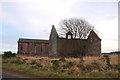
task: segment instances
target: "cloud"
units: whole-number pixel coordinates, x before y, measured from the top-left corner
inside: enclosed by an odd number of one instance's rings
[[[102,38],[103,44],[102,48],[104,48],[104,50],[111,49],[116,49],[117,47],[116,43],[114,39],[117,39],[118,31],[117,22],[118,24],[117,15],[117,3],[115,2],[112,3],[108,2],[102,3],[105,1],[97,3],[97,1],[93,2],[89,2],[90,1],[86,0],[85,1],[89,1],[88,2],[86,3],[82,2],[82,3],[80,2],[84,0],[79,0],[31,0],[33,1],[27,0],[18,0],[18,2],[14,0],[13,2],[7,1],[9,2],[6,2],[0,3],[0,8],[2,3],[2,14],[0,14],[0,17],[3,13],[2,23],[3,21],[3,29],[6,31],[2,32],[7,35],[4,39],[9,40],[7,36],[12,37],[14,38],[13,43],[14,41],[14,45],[17,45],[15,41],[20,37],[27,37],[43,39],[49,39],[49,36],[52,25],[56,25],[54,26],[57,27],[58,30],[58,24],[61,19],[73,17],[83,17],[89,22],[93,25],[94,25],[100,34],[100,38]],[[110,47],[109,48],[110,43],[114,45]],[[110,40],[110,42],[106,42],[109,40]],[[10,29],[13,31],[9,31]],[[7,44],[11,44],[10,42]],[[7,33],[6,33],[7,31],[9,32]],[[9,45],[4,45],[7,46]],[[95,0],[91,0],[93,1]],[[113,0],[109,0],[111,1]],[[13,49],[12,47],[11,49]],[[17,47],[16,48],[17,50]]]
[[[55,26],[58,22],[58,20],[66,15],[68,10],[67,10],[72,3],[73,5],[73,2],[70,2],[66,5],[62,0],[58,2],[54,0],[46,2],[47,0],[36,2],[25,2],[19,3],[15,2],[11,3],[11,2],[6,3],[2,3],[2,14],[4,14],[1,22],[3,29],[3,37],[4,43],[3,41],[3,46],[2,50],[6,50],[10,49],[15,51],[16,50],[17,52],[17,43],[16,43],[19,37],[25,38],[29,38],[29,35],[31,38],[48,39],[49,39],[49,36],[52,25],[55,24]],[[32,35],[34,36],[31,36]],[[10,46],[11,45],[13,46]]]
[[[109,20],[103,20],[99,26],[98,27],[100,31],[101,35],[101,36],[103,39],[108,38],[109,38],[113,39],[118,38],[118,19],[116,17],[115,19]],[[103,26],[105,27],[100,27]]]
[[[52,25],[53,24],[57,24],[60,19],[65,17],[68,13],[69,10],[68,10],[71,4],[72,4],[74,3],[70,2],[67,4],[63,3],[63,1],[56,1],[54,0],[46,2],[46,0],[44,1],[35,2],[21,3],[3,3],[3,7],[4,11],[3,9],[4,18],[3,16],[4,22],[7,22],[14,25],[15,26],[20,29],[24,29],[26,31],[36,35],[40,35],[40,31],[48,30],[49,33]]]
[[[102,47],[102,52],[110,51],[117,50],[118,50],[118,40],[116,39],[105,39],[102,41],[102,45],[103,49]]]
[[[118,18],[118,16],[108,16],[107,18],[108,20],[112,20]]]
[[[43,1],[43,0],[1,0],[0,2],[36,2]],[[85,2],[118,2],[120,0],[80,0],[78,1]],[[44,1],[48,2],[50,0],[44,0]],[[57,0],[58,1],[63,1],[61,0]],[[73,0],[68,0],[71,1],[75,1]],[[55,0],[51,0],[51,1],[55,1]]]

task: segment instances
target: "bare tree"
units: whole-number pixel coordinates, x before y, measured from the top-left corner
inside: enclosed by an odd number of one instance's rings
[[[86,20],[82,19],[74,18],[69,18],[71,19],[67,19],[61,20],[60,25],[61,29],[60,27],[60,35],[63,36],[64,35],[69,31],[73,34],[73,38],[86,39],[89,32],[93,29],[95,28],[89,24]]]

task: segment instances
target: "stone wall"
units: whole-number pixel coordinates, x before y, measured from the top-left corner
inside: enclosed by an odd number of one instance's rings
[[[86,40],[74,39],[67,39],[63,38],[59,38],[58,37],[57,42],[58,40],[57,45],[58,43],[57,48],[58,56],[61,57],[75,57],[84,56],[85,54],[86,49],[85,51],[86,43],[85,44]]]
[[[58,35],[54,26],[52,26],[52,28],[49,40],[49,57],[57,57],[57,41]]]
[[[96,32],[92,31],[88,37],[86,44],[87,42],[86,46],[87,44],[87,48],[86,53],[87,51],[86,55],[91,56],[99,56],[101,53],[101,39],[97,36],[98,35],[94,33]]]
[[[93,30],[91,31],[87,39],[74,39],[72,38],[72,33],[70,32],[66,33],[66,38],[59,38],[56,30],[54,26],[53,25],[51,32],[49,42],[49,56],[52,57],[72,57],[87,56],[99,56],[101,53],[101,40]],[[70,34],[71,38],[68,38],[68,34],[69,36]]]
[[[19,39],[18,44],[18,53],[21,54],[33,54],[46,55],[50,57],[72,57],[87,56],[99,56],[101,53],[101,40],[93,30],[90,33],[87,39],[74,39],[71,32],[66,33],[66,38],[59,38],[59,37],[56,30],[54,26],[52,26],[51,35],[50,33],[49,42],[48,40],[26,39]],[[70,35],[71,37],[69,37]]]
[[[91,31],[87,39],[76,39],[70,38],[72,39],[64,38],[57,38],[57,51],[58,57],[72,57],[87,56],[99,56],[101,53],[101,40],[94,31]]]

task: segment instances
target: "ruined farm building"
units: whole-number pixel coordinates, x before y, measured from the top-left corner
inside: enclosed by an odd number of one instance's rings
[[[96,33],[92,30],[91,31],[87,39],[74,39],[72,35],[74,35],[70,32],[67,32],[66,34],[66,38],[60,38],[54,26],[52,26],[51,34],[50,35],[49,40],[45,40],[33,39],[21,39],[21,37],[18,41],[18,53],[21,54],[36,54],[44,56],[55,57],[71,57],[88,56],[99,56],[101,53],[101,40]]]
[[[18,41],[18,54],[31,54],[29,55],[33,54],[37,54],[43,56],[48,56],[48,44],[49,46],[48,40],[32,39],[28,39],[20,38]]]
[[[93,30],[91,31],[87,39],[75,39],[72,37],[72,33],[70,32],[66,33],[66,38],[61,38],[59,37],[57,32],[54,26],[53,25],[51,32],[49,42],[49,56],[54,57],[52,56],[57,57],[71,57],[86,56],[96,56],[100,55],[101,51],[101,40]],[[68,36],[71,36],[71,38],[68,38]]]

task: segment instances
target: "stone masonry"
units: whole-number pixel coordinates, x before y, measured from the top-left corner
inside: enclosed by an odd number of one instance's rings
[[[99,56],[101,52],[101,40],[93,30],[91,31],[87,39],[75,39],[72,37],[72,33],[70,32],[66,33],[66,38],[60,38],[58,35],[56,30],[54,26],[52,26],[52,28],[49,41],[49,56],[52,57],[72,57],[87,56]],[[69,35],[70,37],[70,38],[68,37]]]
[[[51,32],[49,39],[49,40],[32,39],[26,39],[20,38],[18,41],[18,54],[35,54],[43,56],[44,54],[44,56],[55,57],[71,57],[88,56],[99,56],[101,53],[101,40],[96,33],[92,30],[89,34],[88,38],[86,39],[75,39],[71,36],[74,35],[70,32],[67,32],[66,34],[66,38],[60,38],[54,26],[53,24]]]

